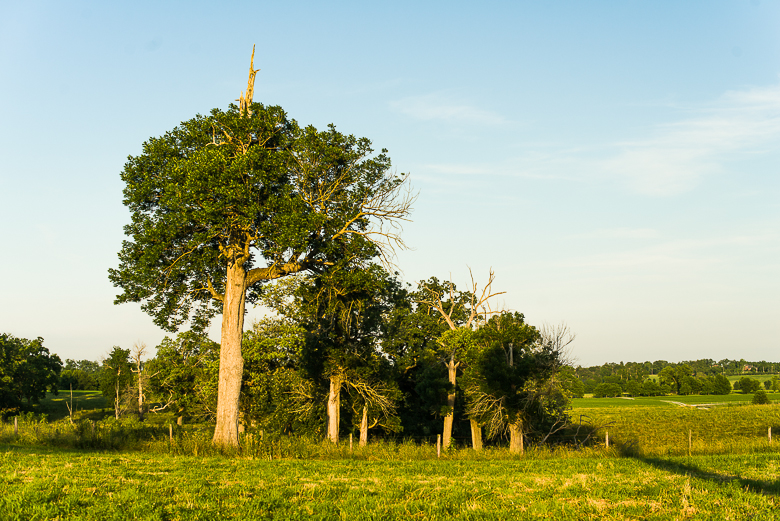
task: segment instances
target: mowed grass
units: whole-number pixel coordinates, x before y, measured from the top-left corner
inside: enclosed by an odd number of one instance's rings
[[[504,461],[372,461],[343,459],[331,461],[259,460],[132,453],[96,453],[24,447],[0,446],[0,509],[3,519],[137,519],[160,520],[199,519],[584,519],[750,519],[776,519],[780,508],[780,470],[776,454],[729,455],[685,458],[526,458]]]

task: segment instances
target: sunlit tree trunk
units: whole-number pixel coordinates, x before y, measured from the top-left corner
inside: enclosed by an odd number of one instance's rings
[[[240,263],[230,261],[227,271],[227,279],[223,304],[223,316],[221,334],[217,413],[215,432],[213,442],[220,445],[238,446],[239,442],[238,434],[239,402],[243,370],[243,360],[241,352],[246,292],[246,272]]]
[[[330,377],[330,386],[328,402],[328,439],[333,443],[337,444],[339,440],[340,408],[340,391],[342,383],[342,378],[340,374],[335,374]]]
[[[509,425],[510,439],[510,452],[515,453],[523,453],[524,449],[522,429],[522,420],[518,419],[513,423]]]
[[[368,405],[364,404],[361,421],[360,428],[360,436],[359,445],[364,448],[367,444],[368,436]]]
[[[445,450],[450,446],[451,440],[452,429],[454,418],[454,412],[456,393],[456,375],[458,364],[456,364],[453,356],[446,365],[448,372],[449,381],[452,386],[452,388],[447,397],[447,402],[448,412],[444,419],[444,423],[442,439],[442,445]]]
[[[470,421],[472,441],[472,446],[475,451],[478,451],[482,450],[482,429],[480,425],[476,421],[472,419]]]

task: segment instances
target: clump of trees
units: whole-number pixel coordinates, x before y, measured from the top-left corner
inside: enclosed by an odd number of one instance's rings
[[[0,410],[4,415],[17,412],[25,406],[29,408],[33,404],[38,403],[49,392],[57,393],[59,382],[59,376],[62,370],[62,362],[56,354],[51,354],[43,344],[44,340],[40,337],[30,340],[3,333],[0,337]]]

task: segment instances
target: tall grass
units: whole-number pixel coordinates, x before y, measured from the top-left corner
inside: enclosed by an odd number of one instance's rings
[[[505,445],[499,444],[477,452],[467,447],[454,447],[439,456],[446,460],[511,460],[519,458],[547,459],[552,458],[634,456],[680,456],[689,454],[689,431],[692,455],[775,452],[780,448],[780,406],[723,406],[708,410],[676,407],[633,407],[575,410],[574,418],[585,420],[597,433],[588,445],[575,445],[560,437],[556,445],[530,446],[523,455],[510,453]],[[337,445],[316,438],[247,432],[240,435],[240,448],[216,447],[211,442],[213,427],[206,424],[180,425],[138,421],[134,416],[117,420],[112,417],[97,421],[86,419],[49,422],[45,416],[35,416],[29,413],[18,417],[18,434],[14,434],[13,420],[4,422],[0,427],[0,443],[15,445],[37,445],[103,451],[124,450],[176,455],[213,456],[218,455],[251,459],[272,460],[286,459],[392,461],[438,460],[435,443],[407,439],[373,441],[366,447],[360,447],[356,439],[351,447],[347,437]],[[770,445],[767,436],[769,426],[778,438]],[[609,433],[610,447],[606,447],[606,433]]]

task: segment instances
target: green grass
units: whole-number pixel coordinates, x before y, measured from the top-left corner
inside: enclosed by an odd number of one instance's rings
[[[647,406],[660,407],[678,407],[673,402],[688,404],[707,404],[728,405],[747,404],[751,403],[753,394],[744,394],[737,392],[727,395],[693,395],[681,396],[675,395],[651,397],[595,398],[576,398],[572,400],[572,408],[578,409]],[[768,397],[773,401],[780,400],[780,393],[768,392]]]
[[[780,377],[780,375],[771,373],[761,373],[757,374],[750,374],[730,375],[726,377],[733,383],[739,380],[744,377],[749,377],[761,381],[762,383],[767,380],[771,381],[774,377]]]
[[[684,458],[526,458],[507,461],[372,461],[345,459],[326,461],[257,460],[127,453],[103,453],[0,446],[0,511],[5,519],[137,519],[160,520],[210,519],[585,519],[746,519],[751,518],[776,519],[780,501],[780,470],[776,454],[737,455]]]
[[[112,413],[105,408],[110,408],[111,404],[102,395],[100,391],[91,390],[89,391],[73,391],[73,403],[74,415],[80,417],[94,419],[101,419],[106,415]],[[68,408],[71,398],[71,392],[68,390],[60,390],[56,396],[52,393],[47,393],[46,397],[38,404],[34,406],[34,411],[38,414],[46,414],[51,421],[55,421],[60,420],[69,416]]]
[[[780,438],[780,404],[735,406],[721,405],[710,408],[699,408],[674,406],[664,407],[624,407],[574,408],[571,415],[575,421],[582,417],[596,425],[602,426],[598,434],[603,437],[607,430],[613,443],[632,454],[653,455],[687,455],[689,431],[691,435],[693,454],[715,454],[773,450],[779,445],[780,439],[775,439],[771,447],[768,442],[768,428],[771,427],[775,437]]]

